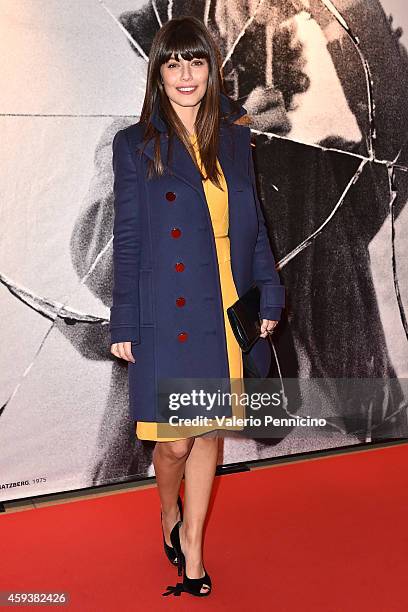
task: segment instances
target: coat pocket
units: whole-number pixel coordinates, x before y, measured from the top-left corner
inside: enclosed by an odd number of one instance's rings
[[[139,275],[139,290],[140,312],[140,326],[149,326],[153,325],[153,301],[152,278],[152,270],[140,270]]]

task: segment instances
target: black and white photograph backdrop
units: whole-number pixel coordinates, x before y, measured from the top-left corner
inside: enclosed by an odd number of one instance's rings
[[[253,118],[252,131],[257,182],[279,275],[286,289],[287,304],[273,341],[273,362],[270,377],[322,380],[345,378],[397,379],[391,391],[375,401],[362,397],[357,422],[348,412],[347,393],[332,404],[333,424],[323,429],[288,427],[271,439],[226,437],[220,446],[220,465],[368,443],[378,439],[408,437],[406,380],[408,373],[408,240],[408,140],[408,9],[402,0],[0,0],[0,41],[1,227],[1,310],[0,501],[71,490],[154,475],[152,460],[153,442],[138,440],[128,412],[127,363],[112,356],[108,328],[112,286],[113,178],[111,141],[118,130],[138,121],[144,96],[150,42],[158,28],[174,16],[195,15],[207,25],[221,49],[223,74],[228,95],[239,101]],[[299,384],[298,399],[290,414],[309,415],[313,409]]]

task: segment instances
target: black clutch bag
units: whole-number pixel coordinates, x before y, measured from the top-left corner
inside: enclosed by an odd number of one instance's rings
[[[257,285],[254,285],[231,306],[227,310],[228,317],[235,336],[243,352],[248,352],[259,338],[261,330],[260,309],[260,291]]]

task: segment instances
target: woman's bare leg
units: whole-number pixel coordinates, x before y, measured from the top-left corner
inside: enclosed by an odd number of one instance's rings
[[[180,540],[182,549],[186,557],[186,573],[189,578],[201,578],[204,574],[202,559],[202,546],[203,528],[208,508],[217,464],[219,437],[196,437],[192,448],[185,463],[185,473],[183,523],[180,529]],[[203,586],[201,592],[209,590]]]
[[[181,440],[162,442],[156,442],[153,454],[153,462],[160,498],[162,514],[163,530],[166,543],[171,546],[170,533],[172,529],[180,517],[177,501],[178,496],[187,458],[194,442],[194,438],[189,438]]]

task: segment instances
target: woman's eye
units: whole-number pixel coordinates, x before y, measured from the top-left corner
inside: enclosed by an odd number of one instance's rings
[[[202,65],[204,64],[203,60],[196,59],[198,60],[192,60],[192,64],[197,65]],[[166,65],[168,66],[166,67],[171,68],[176,67],[180,64],[176,63],[173,62]]]

